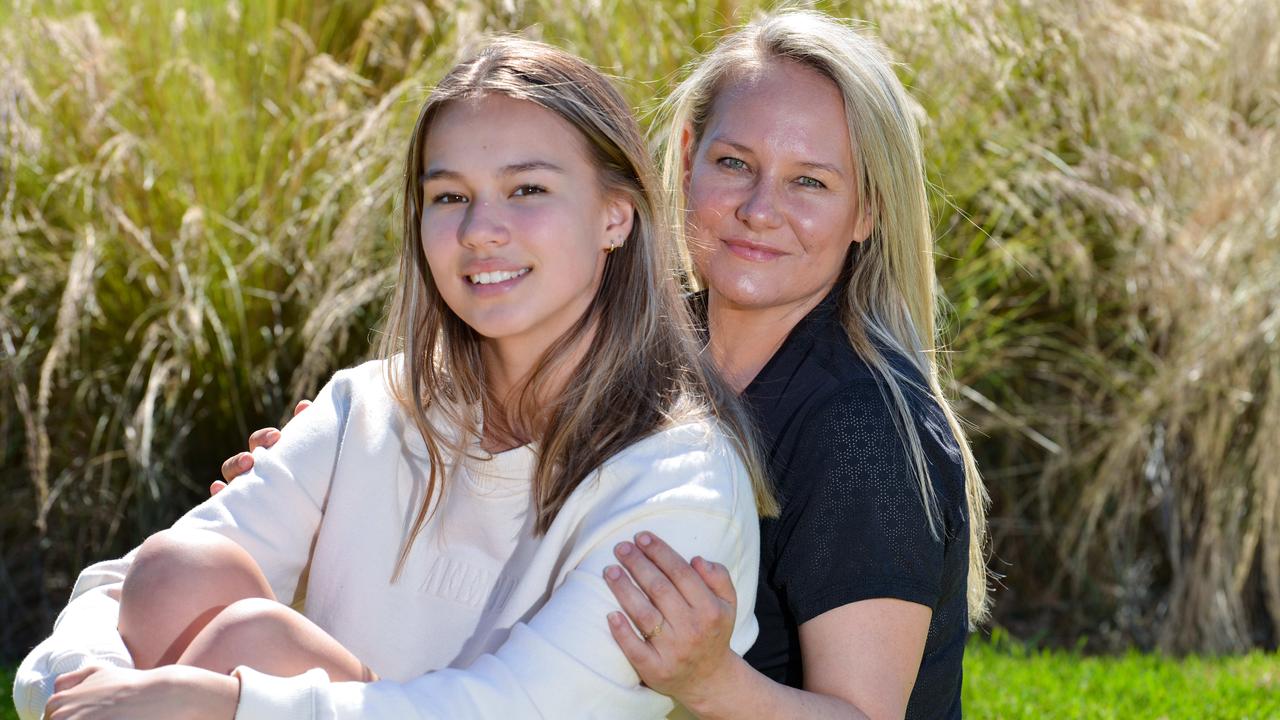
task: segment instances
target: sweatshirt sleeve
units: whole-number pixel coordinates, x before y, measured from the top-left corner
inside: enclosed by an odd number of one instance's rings
[[[719,452],[693,451],[662,458],[635,458],[643,467],[626,477],[601,478],[617,485],[616,491],[602,487],[571,537],[564,571],[546,603],[512,630],[504,644],[491,654],[482,656],[466,668],[434,671],[407,682],[331,683],[320,669],[292,678],[278,678],[241,667],[235,671],[242,680],[237,720],[393,718],[415,719],[514,718],[661,718],[673,711],[674,701],[644,687],[609,632],[606,615],[620,607],[602,578],[604,567],[616,563],[612,547],[645,529],[661,536],[686,558],[702,555],[727,565],[738,593],[738,611],[730,646],[741,655],[753,642],[758,631],[753,612],[758,568],[758,522],[750,486],[737,456],[721,447]]]
[[[310,549],[341,442],[351,399],[351,378],[340,372],[318,395],[313,406],[286,425],[277,444],[269,450],[254,450],[255,468],[183,516],[172,527],[216,531],[243,546],[259,564],[277,597],[287,602],[292,598]],[[78,577],[67,605],[56,621],[51,636],[35,647],[21,663],[12,693],[21,720],[39,720],[58,676],[94,661],[133,668],[133,661],[117,630],[120,593],[124,578],[137,552],[136,548],[122,558],[101,562],[87,568]]]

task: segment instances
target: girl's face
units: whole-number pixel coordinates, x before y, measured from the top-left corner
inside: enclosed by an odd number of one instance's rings
[[[851,244],[865,239],[871,231],[871,218],[857,206],[855,167],[842,96],[833,82],[814,70],[790,61],[771,61],[758,71],[726,84],[715,99],[703,135],[695,148],[686,133],[685,177],[693,261],[712,294],[733,307],[757,309],[815,304],[835,285]]]
[[[632,204],[623,197],[607,197],[579,132],[555,113],[529,102],[493,93],[474,100],[448,103],[433,120],[424,147],[424,206],[421,223],[422,247],[436,286],[451,310],[483,337],[508,344],[520,352],[541,353],[587,311],[602,278],[606,248],[623,243],[632,225]]]

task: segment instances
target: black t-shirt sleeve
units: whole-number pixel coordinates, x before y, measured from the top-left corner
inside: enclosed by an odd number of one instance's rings
[[[781,585],[797,623],[803,623],[827,611],[857,601],[874,598],[896,598],[935,608],[942,592],[945,522],[939,525],[939,539],[931,533],[918,482],[887,401],[873,382],[853,383],[833,396],[805,422],[805,435],[787,468],[787,487],[792,489],[779,522],[778,552],[773,570],[775,583]],[[928,433],[921,433],[921,442],[929,444]]]

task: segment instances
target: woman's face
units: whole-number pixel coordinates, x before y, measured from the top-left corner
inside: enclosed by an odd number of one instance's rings
[[[736,308],[757,309],[816,304],[835,284],[851,244],[865,239],[871,231],[871,218],[857,206],[855,168],[842,97],[834,83],[813,69],[788,61],[769,61],[759,70],[728,82],[717,95],[703,133],[695,148],[686,133],[685,174],[693,261],[712,295]]]
[[[570,328],[587,310],[601,280],[607,247],[623,242],[630,230],[633,206],[623,197],[607,197],[579,133],[557,114],[526,101],[493,94],[473,100],[447,103],[430,127],[424,148],[424,206],[421,223],[422,246],[433,278],[445,302],[462,320],[487,339],[516,344],[520,352],[539,353]]]

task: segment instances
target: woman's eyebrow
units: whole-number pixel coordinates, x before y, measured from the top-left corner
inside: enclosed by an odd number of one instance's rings
[[[740,143],[728,138],[722,137],[713,137],[711,140],[711,144],[721,144],[726,145],[743,154],[752,154],[755,152],[752,149]]]
[[[805,161],[800,161],[799,165],[816,170],[828,172],[842,178],[846,175],[838,166],[829,163],[807,160]],[[754,155],[754,151],[750,148],[729,138],[723,137],[713,137],[710,144],[721,144],[729,146],[738,152],[745,155]]]
[[[845,174],[836,166],[831,164],[811,161],[803,161],[799,165],[817,170],[827,172],[835,175],[842,178]]]

